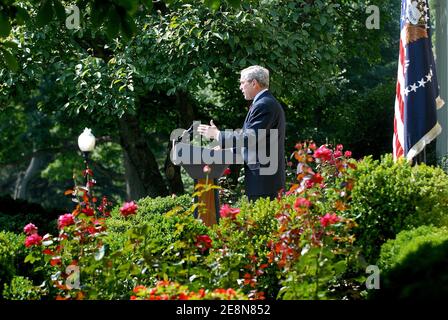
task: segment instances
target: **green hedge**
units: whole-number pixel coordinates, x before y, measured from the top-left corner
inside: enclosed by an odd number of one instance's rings
[[[400,231],[423,225],[432,224],[436,226],[448,225],[448,177],[441,169],[424,165],[412,166],[405,161],[395,162],[389,154],[382,157],[380,161],[375,161],[368,157],[358,163],[358,168],[352,172],[356,182],[352,191],[351,212],[359,226],[356,233],[357,244],[362,247],[362,251],[369,264],[375,264],[380,252],[381,245],[386,241],[395,237]]]
[[[381,286],[379,290],[371,290],[369,297],[370,299],[418,300],[425,299],[429,300],[440,299],[448,296],[448,275],[447,271],[448,263],[448,228],[439,228],[423,226],[416,229],[400,232],[395,240],[391,240],[385,243],[381,249],[380,267],[381,273]]]
[[[5,287],[3,291],[3,297],[8,300],[41,300],[41,295],[39,289],[34,286],[32,281],[26,277],[18,276],[14,276],[9,284],[5,284]]]
[[[423,245],[429,243],[436,245],[440,244],[448,240],[448,228],[445,227],[439,228],[431,226],[422,226],[415,229],[400,232],[395,239],[386,241],[381,248],[380,258],[378,264],[381,270],[386,270],[391,269],[395,266],[403,262],[409,254],[418,250]]]
[[[9,232],[0,231],[0,293],[2,292],[5,284],[9,283],[12,279],[18,272],[19,264],[23,263],[24,256],[24,242],[25,238],[24,235],[17,235],[13,233]]]
[[[179,206],[184,211],[191,207],[192,203],[191,197],[188,194],[176,197],[163,197],[151,198],[149,197],[143,198],[137,201],[138,208],[136,216],[131,219],[127,219],[121,216],[119,209],[121,205],[116,206],[111,213],[111,218],[106,220],[107,224],[108,230],[112,232],[121,233],[127,230],[131,227],[145,222],[155,220],[156,222],[161,219],[160,215],[164,214]]]

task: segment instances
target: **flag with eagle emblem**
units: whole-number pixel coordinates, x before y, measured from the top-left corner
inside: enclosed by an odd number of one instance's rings
[[[441,133],[442,129],[437,120],[437,109],[442,107],[444,103],[440,97],[436,74],[435,64],[432,50],[430,24],[430,14],[427,0],[402,0],[401,13],[401,26],[395,108],[393,146],[393,155],[395,160],[403,156],[410,161],[418,154],[434,139]]]

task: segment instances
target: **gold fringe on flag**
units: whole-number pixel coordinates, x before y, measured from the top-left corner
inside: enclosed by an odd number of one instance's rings
[[[402,38],[405,40],[405,45],[407,45],[412,42],[414,42],[420,39],[424,38],[428,38],[428,34],[425,25],[419,26],[421,25],[414,25],[407,23],[406,23],[404,27],[402,32],[404,33]]]
[[[439,96],[436,99],[436,105],[437,109],[440,109],[445,103],[443,99]]]

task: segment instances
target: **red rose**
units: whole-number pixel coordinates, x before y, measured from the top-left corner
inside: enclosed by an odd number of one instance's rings
[[[208,235],[199,235],[196,237],[196,241],[195,245],[199,250],[200,248],[201,253],[203,253],[207,250],[212,247],[212,241]]]
[[[28,247],[35,245],[41,245],[42,239],[43,238],[36,233],[35,233],[33,234],[32,234],[25,239],[25,246]]]
[[[94,211],[93,208],[86,206],[88,207],[86,207],[82,209],[82,213],[86,214],[88,216],[92,216],[94,215]]]
[[[305,181],[305,185],[307,189],[309,189],[313,187],[314,185],[314,181],[313,183],[312,179],[309,179]]]
[[[223,171],[223,175],[229,175],[231,172],[230,168],[226,168],[224,172]]]
[[[297,211],[300,208],[309,208],[311,206],[311,202],[308,200],[304,198],[297,198],[294,204],[294,207]]]
[[[64,227],[72,225],[75,223],[73,214],[68,213],[60,216],[59,215],[58,222],[58,227],[59,229],[63,229]]]
[[[28,224],[24,227],[24,232],[28,235],[37,234],[38,229],[34,224],[30,223]]]
[[[136,214],[136,212],[138,208],[137,204],[133,203],[135,202],[133,201],[129,202],[126,202],[120,209],[121,214],[126,217],[127,216],[134,214]]]
[[[340,220],[338,216],[334,213],[330,215],[330,213],[327,213],[326,215],[320,218],[321,225],[324,227],[325,227],[332,224],[336,223]]]
[[[240,209],[231,207],[227,204],[225,204],[221,206],[220,213],[220,217],[225,218],[231,218],[233,221],[236,217],[236,216],[240,211]]]
[[[314,157],[319,159],[323,161],[327,161],[331,160],[332,152],[331,150],[326,147],[326,146],[323,145],[317,149],[314,153]]]
[[[311,179],[312,182],[316,184],[319,184],[323,182],[324,178],[318,173],[317,173],[313,175]]]
[[[334,153],[334,157],[337,158],[341,157],[342,156],[342,152],[340,150],[336,150]]]

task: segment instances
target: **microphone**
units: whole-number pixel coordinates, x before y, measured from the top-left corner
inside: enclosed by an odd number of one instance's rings
[[[194,130],[193,124],[189,127],[190,128],[186,130],[177,138],[176,143],[180,142],[186,134],[192,135]]]

